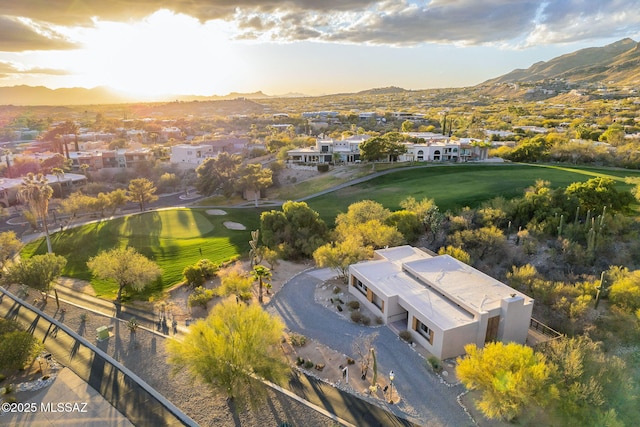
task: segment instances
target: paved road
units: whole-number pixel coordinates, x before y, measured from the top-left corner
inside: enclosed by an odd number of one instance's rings
[[[428,371],[424,360],[394,333],[386,327],[365,327],[346,320],[314,301],[315,286],[323,280],[317,270],[300,274],[288,282],[274,297],[267,307],[268,311],[282,317],[288,328],[320,342],[344,354],[352,354],[352,343],[362,333],[379,333],[373,345],[376,347],[379,370],[385,372],[394,371],[395,377],[394,385],[408,406],[413,408],[418,414],[406,414],[400,411],[406,406],[402,404],[389,408],[400,416],[416,415],[409,417],[426,426],[472,426],[473,422],[457,403],[456,396],[464,390],[460,385],[450,387],[441,383],[438,377]]]

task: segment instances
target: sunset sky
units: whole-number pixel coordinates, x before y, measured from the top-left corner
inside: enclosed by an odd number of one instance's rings
[[[107,86],[134,94],[191,94],[206,95],[261,91],[271,95],[294,92],[315,95],[326,93],[351,92],[377,87],[396,86],[408,89],[471,86],[498,75],[586,47],[601,46],[626,37],[640,40],[640,10],[637,0],[558,0],[540,1],[518,0],[237,0],[0,0],[0,86],[41,85],[52,88]]]

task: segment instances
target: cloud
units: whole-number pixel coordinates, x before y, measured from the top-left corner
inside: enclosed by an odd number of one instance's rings
[[[379,45],[408,46],[430,43],[473,45],[495,44],[516,47],[555,43],[565,43],[607,37],[632,37],[640,34],[640,10],[637,6],[637,0],[550,0],[546,1],[534,0],[111,0],[50,0],[33,5],[30,1],[0,0],[1,9],[6,16],[25,17],[41,22],[71,26],[93,26],[96,19],[127,22],[145,17],[162,8],[194,17],[203,22],[211,20],[224,20],[236,26],[236,38],[284,42],[291,42],[307,40],[340,43],[363,43]],[[28,33],[29,27],[21,28],[25,39]],[[1,26],[0,35],[10,32]]]
[[[70,73],[64,70],[47,68],[32,67],[32,68],[23,67],[13,62],[4,61],[0,61],[0,78],[6,78],[17,75],[57,75],[55,76],[64,75],[69,75]]]
[[[234,15],[238,9],[263,13],[270,13],[276,10],[302,10],[318,12],[327,12],[360,9],[377,2],[374,0],[109,0],[49,0],[35,4],[28,1],[0,0],[1,9],[5,15],[29,17],[62,25],[90,25],[92,16],[105,20],[122,21],[144,17],[155,12],[160,9],[169,9],[175,12],[187,14],[197,18],[203,21],[228,18]]]
[[[0,51],[9,52],[17,52],[31,50],[64,50],[73,48],[76,46],[46,25],[38,24],[28,20],[18,19],[6,16],[0,16]]]
[[[612,38],[637,37],[640,33],[640,9],[634,1],[620,0],[603,1],[597,0],[565,0],[561,2],[551,2],[547,3],[533,31],[529,35],[526,42],[530,45],[540,44],[563,43],[594,39],[601,37]]]

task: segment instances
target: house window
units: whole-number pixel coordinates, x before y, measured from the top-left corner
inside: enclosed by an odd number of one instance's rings
[[[373,293],[372,292],[372,297],[371,301],[380,311],[384,313],[384,300],[381,299],[377,294]]]
[[[429,343],[429,344],[433,344],[433,340],[434,332],[428,326],[424,324],[420,321],[416,319],[415,326],[415,330],[421,335],[425,338],[426,338]]]
[[[358,278],[354,277],[353,278],[353,286],[366,296],[367,294],[368,289],[367,286],[362,283]]]

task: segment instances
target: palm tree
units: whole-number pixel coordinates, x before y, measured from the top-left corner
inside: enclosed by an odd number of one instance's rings
[[[49,201],[53,194],[53,190],[49,184],[47,179],[44,175],[40,173],[36,175],[30,173],[23,178],[23,182],[18,191],[18,197],[22,202],[27,204],[42,221],[45,231],[48,253],[52,253],[52,249],[47,222],[48,208]]]
[[[260,265],[256,265],[253,269],[253,278],[259,282],[259,303],[263,303],[263,282],[268,280],[272,275],[271,270],[264,266]]]
[[[60,182],[61,177],[64,177],[65,173],[63,169],[61,168],[53,168],[51,172],[52,172],[52,174],[56,176],[58,184],[60,196],[62,199],[63,193],[62,195],[62,191],[61,180]]]

